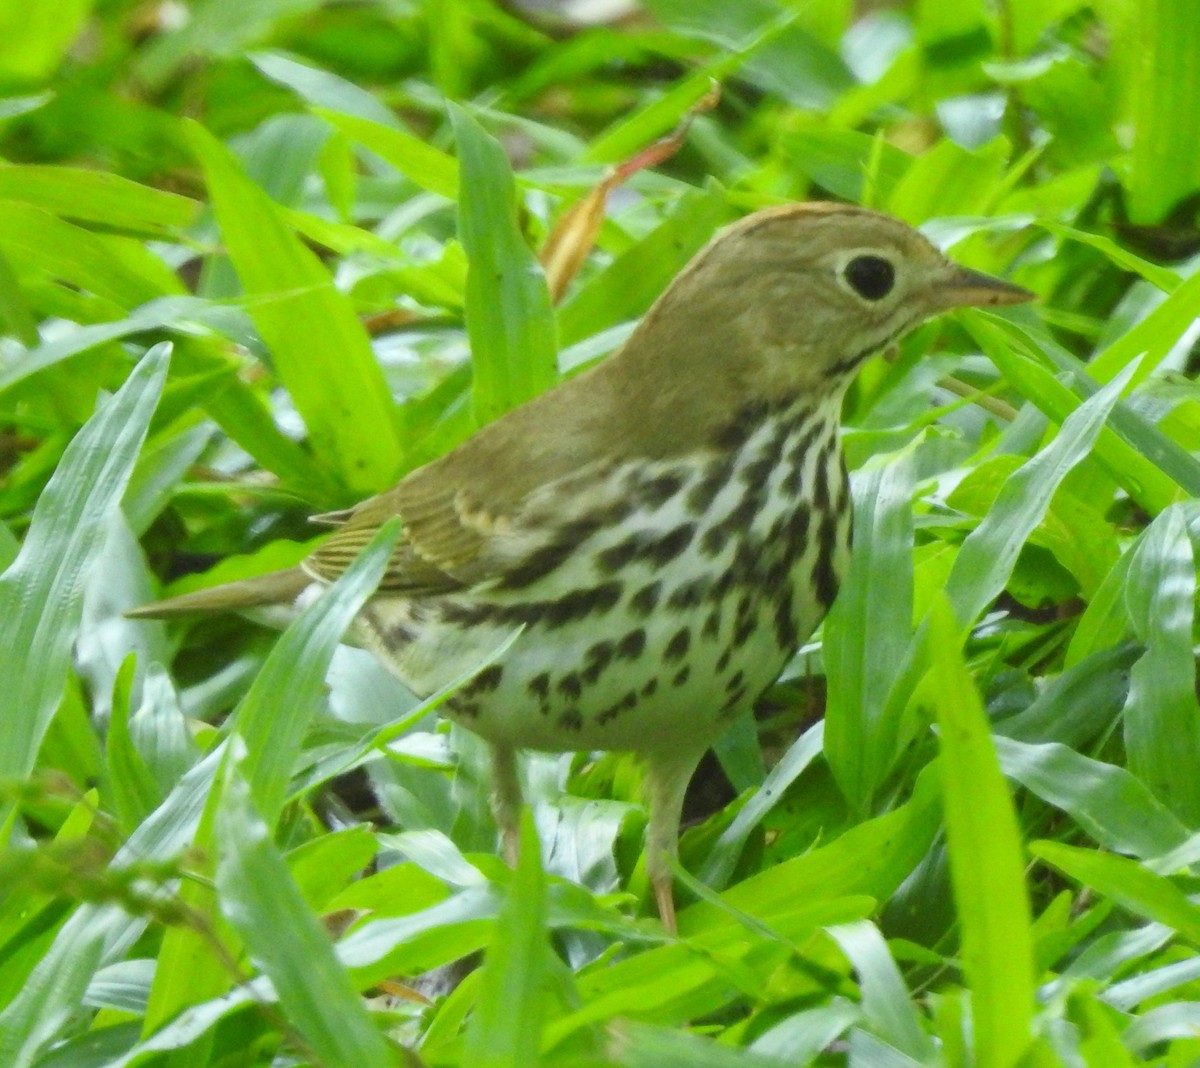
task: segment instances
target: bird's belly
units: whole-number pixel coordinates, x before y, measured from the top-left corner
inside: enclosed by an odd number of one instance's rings
[[[821,458],[832,468],[817,480],[786,470],[750,490],[734,476],[699,515],[686,507],[688,483],[640,526],[599,533],[546,575],[516,589],[499,584],[420,601],[375,599],[363,618],[369,644],[417,694],[430,694],[475,671],[440,708],[443,713],[494,743],[547,750],[602,749],[647,751],[678,746],[705,747],[774,680],[797,647],[811,634],[831,602],[849,550],[849,513],[844,485],[831,483],[840,473],[840,457],[832,447]]]

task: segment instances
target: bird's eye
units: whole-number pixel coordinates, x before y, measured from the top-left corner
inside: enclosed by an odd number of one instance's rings
[[[888,295],[893,288],[895,280],[895,270],[891,262],[881,256],[865,254],[854,257],[846,265],[843,272],[846,281],[854,291],[867,300],[877,301]]]

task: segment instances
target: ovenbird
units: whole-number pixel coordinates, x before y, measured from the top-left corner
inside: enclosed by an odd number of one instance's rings
[[[769,686],[833,603],[850,549],[852,504],[839,441],[839,411],[845,390],[864,361],[918,323],[951,307],[1011,304],[1032,299],[1028,291],[952,263],[915,230],[886,214],[821,202],[759,211],[718,235],[673,281],[618,353],[480,429],[462,445],[341,516],[341,526],[298,568],[191,594],[135,611],[153,617],[291,603],[336,578],[388,517],[400,516],[405,529],[382,583],[357,620],[352,638],[372,651],[418,695],[429,695],[475,667],[519,627],[525,628],[498,661],[479,671],[443,704],[445,714],[488,740],[493,752],[496,817],[511,860],[520,800],[515,749],[636,751],[645,759],[648,800],[647,868],[663,922],[674,930],[671,872],[685,787],[705,750]]]

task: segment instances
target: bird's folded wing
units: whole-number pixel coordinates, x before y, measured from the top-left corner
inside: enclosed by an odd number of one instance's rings
[[[491,576],[487,547],[495,524],[491,518],[467,506],[461,493],[448,486],[433,492],[420,492],[423,486],[406,481],[389,491],[364,502],[352,511],[343,524],[301,564],[305,571],[315,578],[331,582],[345,570],[388,517],[399,516],[405,527],[378,588],[380,592],[417,596],[450,592],[467,587]]]

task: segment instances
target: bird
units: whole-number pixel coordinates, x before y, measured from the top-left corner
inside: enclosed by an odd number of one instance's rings
[[[883,212],[831,201],[762,208],[724,229],[681,270],[614,354],[488,423],[451,451],[406,475],[396,486],[330,518],[336,530],[296,567],[135,608],[133,616],[156,618],[301,605],[337,579],[385,521],[399,516],[403,529],[378,588],[357,616],[348,639],[367,648],[419,697],[429,696],[466,675],[441,712],[490,743],[494,809],[506,859],[515,862],[521,799],[518,751],[631,751],[645,760],[647,874],[663,926],[677,931],[673,884],[684,791],[705,751],[772,683],[831,607],[849,560],[852,519],[850,484],[839,438],[842,397],[863,364],[918,324],[953,308],[1011,305],[1035,296],[1020,286],[956,264],[911,226]]]

